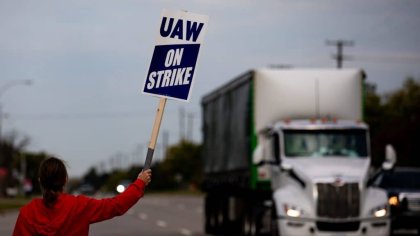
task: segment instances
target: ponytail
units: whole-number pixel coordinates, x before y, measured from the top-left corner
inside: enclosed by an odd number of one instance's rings
[[[59,195],[59,192],[56,192],[50,189],[45,189],[43,193],[43,199],[44,203],[47,207],[51,208],[57,200]]]
[[[52,157],[47,159],[42,162],[39,171],[39,178],[41,186],[43,190],[43,200],[45,205],[50,208],[53,207],[59,196],[61,192],[62,193],[68,177],[67,172],[65,165],[62,160]]]

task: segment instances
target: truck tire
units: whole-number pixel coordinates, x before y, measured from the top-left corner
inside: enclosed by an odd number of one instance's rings
[[[211,217],[212,213],[212,209],[211,200],[209,196],[208,195],[205,197],[204,204],[204,230],[206,234],[211,234],[213,226]]]
[[[243,226],[243,229],[244,235],[251,236],[267,236],[267,232],[263,232],[263,218],[266,211],[264,210],[267,210],[263,207],[255,203],[252,203],[250,207],[247,214],[246,214]]]
[[[218,208],[216,198],[208,194],[205,198],[205,204],[204,219],[205,233],[208,234],[215,234],[217,229],[218,223]]]
[[[227,204],[227,198],[222,195],[212,194],[208,194],[205,199],[204,227],[204,229],[207,234],[219,235],[223,235],[229,232],[229,224],[227,214],[228,207]]]
[[[258,233],[256,221],[256,217],[254,212],[253,209],[250,209],[245,216],[243,224],[243,235],[248,236],[254,236],[259,235],[256,233]]]
[[[278,227],[278,223],[277,218],[278,218],[276,208],[273,202],[273,206],[271,208],[271,219],[270,226],[271,236],[280,236]]]

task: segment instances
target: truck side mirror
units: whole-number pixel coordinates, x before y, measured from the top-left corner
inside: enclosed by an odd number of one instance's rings
[[[288,173],[290,177],[297,181],[304,189],[306,187],[306,183],[298,176],[294,170],[292,165],[283,162],[280,166],[281,170]]]
[[[385,148],[385,160],[382,165],[382,169],[386,170],[390,170],[391,169],[394,167],[397,160],[396,152],[392,145],[388,144],[387,144]]]
[[[288,172],[292,171],[293,168],[292,165],[286,163],[282,163],[281,166],[281,170],[284,171]]]
[[[394,167],[393,163],[391,163],[386,161],[382,163],[382,169],[385,170],[390,170]]]

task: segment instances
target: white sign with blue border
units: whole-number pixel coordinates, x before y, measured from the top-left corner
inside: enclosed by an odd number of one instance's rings
[[[158,34],[151,62],[143,88],[143,93],[155,95],[161,97],[185,101],[189,101],[190,93],[194,79],[194,74],[201,44],[202,44],[207,27],[208,20],[208,16],[193,13],[185,11],[177,11],[163,10]]]

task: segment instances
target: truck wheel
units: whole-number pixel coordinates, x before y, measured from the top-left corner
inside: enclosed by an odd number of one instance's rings
[[[271,236],[280,236],[278,228],[278,224],[277,217],[278,219],[276,208],[273,202],[273,205],[271,209],[271,221],[270,225],[271,231]]]
[[[251,206],[246,215],[244,220],[243,229],[244,235],[251,236],[258,236],[267,235],[267,227],[263,233],[263,219],[265,212],[266,212],[264,208],[260,206]]]
[[[204,217],[205,233],[210,234],[215,234],[218,227],[218,214],[219,208],[215,197],[211,195],[207,195],[205,199],[205,210]]]
[[[211,234],[212,232],[213,226],[214,228],[213,223],[211,217],[212,219],[212,211],[211,198],[208,196],[206,196],[205,199],[204,219],[205,233],[207,233]]]
[[[253,211],[251,211],[246,214],[243,225],[243,231],[245,236],[256,236],[257,234],[257,227],[255,219],[255,215],[254,215]]]

